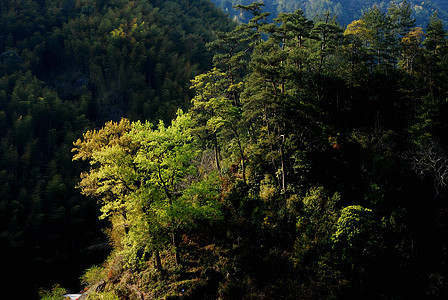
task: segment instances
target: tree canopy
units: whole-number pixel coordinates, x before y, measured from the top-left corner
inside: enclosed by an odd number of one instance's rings
[[[117,138],[109,134],[105,147],[95,146],[88,159],[92,167],[78,187],[102,201],[102,209],[111,221],[114,240],[117,245],[101,271],[106,284],[102,291],[126,297],[159,298],[245,298],[324,299],[441,297],[446,294],[445,246],[446,176],[447,172],[445,110],[448,90],[442,80],[446,67],[446,33],[435,13],[426,28],[417,27],[407,3],[393,5],[385,13],[375,6],[343,29],[330,12],[310,21],[301,10],[281,14],[270,23],[261,3],[237,6],[251,18],[230,32],[217,32],[215,41],[207,45],[216,51],[214,67],[190,80],[194,95],[188,112],[178,114],[169,126],[121,120],[131,127]],[[101,140],[90,132],[75,144],[76,160],[87,145]],[[135,280],[126,275],[129,265],[140,278],[153,273],[151,279]],[[105,133],[122,123],[108,123],[100,132]],[[114,146],[123,139],[127,144]]]
[[[284,299],[447,298],[447,221],[448,174],[447,103],[447,36],[442,12],[432,13],[425,23],[418,22],[415,3],[402,1],[367,7],[342,27],[334,11],[322,11],[311,20],[305,8],[279,14],[269,14],[264,3],[242,3],[236,7],[246,23],[233,23],[207,1],[99,1],[1,1],[0,73],[0,239],[6,259],[7,285],[19,279],[33,290],[43,287],[40,296],[50,298],[65,291],[53,282],[74,290],[80,273],[89,298],[128,299]]]

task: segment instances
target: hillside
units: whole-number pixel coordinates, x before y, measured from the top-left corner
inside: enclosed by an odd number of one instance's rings
[[[271,12],[274,17],[280,12],[292,12],[299,8],[303,10],[306,16],[311,19],[328,11],[336,14],[341,25],[346,25],[362,16],[362,12],[374,6],[378,7],[385,13],[392,2],[399,3],[403,1],[355,0],[283,0],[285,1],[274,0],[260,1],[265,4],[265,11]],[[422,1],[408,0],[414,14],[414,16],[417,20],[417,25],[424,28],[430,15],[437,11],[444,24],[448,24],[448,3],[443,0]],[[248,5],[254,1],[249,0],[213,0],[216,5],[220,7],[232,17],[242,21],[247,21],[248,15],[242,15],[241,12],[232,8],[233,5],[241,4]]]
[[[1,297],[8,299],[33,299],[39,289],[42,300],[60,299],[65,291],[76,292],[84,288],[89,299],[446,299],[448,295],[448,65],[448,35],[437,13],[424,21],[426,30],[415,26],[411,6],[400,5],[386,11],[376,6],[365,11],[344,27],[329,12],[312,19],[299,10],[268,19],[260,3],[239,6],[248,22],[235,24],[220,10],[207,0],[42,0],[0,0],[0,254],[5,258]]]
[[[214,67],[190,81],[195,94],[188,110],[179,112],[171,122],[107,122],[100,130],[89,130],[74,145],[74,159],[89,161],[91,167],[82,177],[79,187],[82,193],[99,200],[102,217],[110,221],[108,232],[113,250],[103,265],[89,268],[83,277],[89,299],[335,299],[445,299],[448,295],[448,136],[447,31],[435,16],[430,19],[425,39],[423,29],[414,27],[407,8],[385,14],[376,8],[366,11],[360,20],[343,29],[329,14],[313,21],[306,18],[301,11],[281,15],[274,23],[267,21],[258,3],[239,7],[252,15],[250,21],[229,32],[220,32],[208,47],[217,51],[213,58]]]
[[[212,39],[212,30],[224,30],[230,26],[225,15],[220,12],[208,1],[138,1],[116,0],[112,1],[90,0],[68,1],[5,1],[0,2],[0,233],[1,255],[7,258],[5,285],[21,284],[21,300],[36,292],[39,287],[46,287],[57,282],[67,287],[77,286],[81,271],[94,262],[103,259],[108,250],[107,239],[101,231],[96,200],[84,198],[75,188],[85,164],[72,164],[71,148],[73,143],[84,131],[94,128],[108,120],[126,117],[133,119],[171,119],[179,107],[188,107],[192,96],[189,86],[190,79],[211,66],[212,54],[206,51],[205,44]],[[10,289],[2,289],[5,293],[14,291]]]

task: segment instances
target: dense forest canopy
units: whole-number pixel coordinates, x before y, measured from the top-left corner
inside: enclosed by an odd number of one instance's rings
[[[114,249],[106,262],[87,271],[84,278],[89,287],[88,297],[105,296],[114,298],[165,299],[317,299],[444,298],[448,294],[447,253],[447,181],[448,167],[446,122],[448,87],[446,83],[448,50],[447,32],[437,14],[432,15],[426,28],[417,27],[410,7],[405,2],[384,12],[374,6],[344,28],[339,25],[334,15],[327,13],[313,20],[306,18],[302,10],[280,14],[270,23],[261,2],[235,7],[253,16],[248,23],[239,25],[232,31],[218,32],[208,48],[215,51],[213,68],[190,81],[195,94],[187,111],[179,111],[171,122],[150,123],[123,119],[119,122],[108,122],[101,129],[88,131],[74,145],[74,159],[90,161],[91,165],[78,186],[83,194],[99,199],[103,218],[110,220],[109,236]]]
[[[9,286],[21,285],[21,290],[6,288],[1,291],[10,298],[36,297],[38,288],[43,299],[61,296],[66,290],[53,282],[73,291],[80,279],[89,299],[382,299],[440,299],[448,296],[448,204],[448,123],[448,42],[443,20],[445,11],[426,10],[428,18],[417,22],[415,4],[410,1],[373,5],[356,12],[342,27],[338,17],[325,9],[310,17],[306,9],[270,15],[263,3],[243,3],[235,6],[248,22],[236,24],[206,0],[137,1],[117,0],[0,1],[0,240],[8,278],[2,282]]]
[[[326,12],[330,12],[336,15],[339,23],[345,26],[351,22],[361,17],[364,12],[375,6],[385,12],[393,4],[398,5],[404,1],[396,0],[325,0],[269,0],[262,1],[265,5],[267,11],[272,13],[270,20],[273,20],[279,13],[284,12],[290,13],[298,9],[302,9],[308,18],[312,19],[317,15],[322,15]],[[425,27],[430,16],[437,11],[444,24],[448,24],[448,3],[443,0],[435,0],[425,1],[407,0],[415,18],[418,26]],[[239,4],[248,5],[254,1],[248,0],[213,0],[216,5],[220,7],[234,19],[246,22],[250,19],[250,14],[245,13],[235,9],[232,7]]]
[[[98,208],[95,200],[87,200],[75,189],[80,173],[86,166],[72,163],[71,149],[75,140],[84,132],[109,120],[119,120],[123,115],[131,119],[172,119],[179,107],[187,108],[193,95],[189,88],[189,79],[211,67],[212,54],[207,52],[205,44],[212,40],[212,30],[226,30],[232,27],[225,15],[207,1],[139,1],[53,0],[39,1],[27,0],[23,1],[0,1],[0,184],[1,188],[0,223],[0,240],[2,257],[6,259],[6,268],[8,275],[4,285],[21,284],[21,298],[27,297],[29,293],[37,294],[37,289],[56,282],[68,287],[77,286],[81,271],[105,255],[110,248],[98,222]]]

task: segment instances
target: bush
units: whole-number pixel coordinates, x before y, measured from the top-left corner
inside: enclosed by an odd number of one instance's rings
[[[94,285],[100,282],[103,278],[104,277],[103,272],[103,268],[99,266],[95,265],[88,269],[87,269],[80,279],[82,284],[88,286]]]
[[[61,286],[57,284],[55,284],[52,288],[51,290],[47,290],[41,289],[39,292],[39,296],[41,300],[59,300],[64,299],[63,295],[66,294],[67,291]]]

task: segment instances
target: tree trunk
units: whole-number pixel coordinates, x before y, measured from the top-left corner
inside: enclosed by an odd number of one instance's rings
[[[159,272],[163,274],[164,271],[162,265],[160,256],[158,251],[156,250],[154,253],[155,260],[156,264],[156,267]]]
[[[282,140],[279,151],[280,151],[281,160],[282,178],[282,190],[285,201],[285,208],[286,206],[287,199],[286,188],[286,176],[285,171],[286,173],[285,166],[284,155],[283,146],[285,138],[285,136],[281,134]]]
[[[176,236],[174,230],[174,229],[171,231],[172,243],[174,253],[175,263],[177,267],[179,264],[179,255],[177,249],[177,245]]]
[[[214,149],[215,159],[216,167],[218,171],[219,175],[221,175],[221,170],[219,160],[219,156],[218,145],[216,133],[214,133],[213,136]]]

